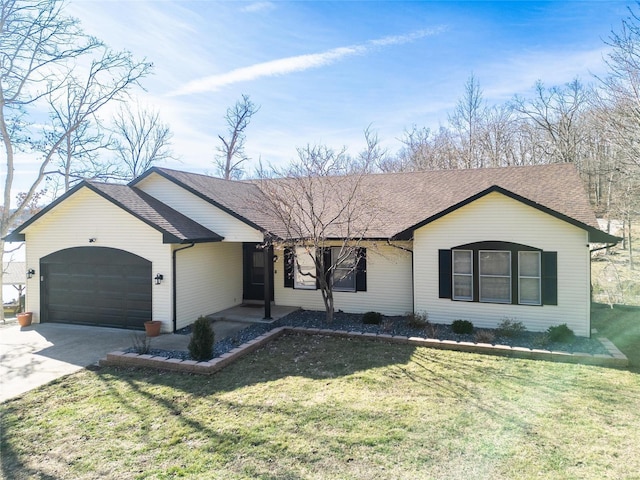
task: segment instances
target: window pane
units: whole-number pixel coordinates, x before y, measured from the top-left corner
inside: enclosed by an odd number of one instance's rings
[[[480,282],[480,301],[486,302],[509,303],[511,300],[511,282],[510,277],[481,277]]]
[[[510,275],[510,252],[496,251],[482,251],[479,253],[480,257],[480,275]]]
[[[353,269],[347,270],[341,270],[339,269],[334,272],[334,281],[333,285],[334,289],[338,290],[342,290],[355,291],[355,272]]]
[[[520,303],[529,304],[539,305],[541,303],[540,294],[540,278],[520,278]]]
[[[472,251],[453,250],[453,267],[454,273],[468,274],[472,273]]]
[[[304,247],[296,247],[295,252],[296,256],[296,260],[294,276],[294,284],[295,288],[312,289],[316,289],[315,268],[315,249],[308,249]]]
[[[453,298],[459,300],[472,300],[472,275],[454,275],[453,280],[454,285],[454,289]]]
[[[333,286],[334,290],[347,291],[355,291],[356,287],[356,275],[355,271],[356,265],[356,255],[355,251],[349,252],[347,256],[345,251],[343,251],[342,259],[340,257],[341,247],[332,247],[331,251],[332,257],[332,264],[334,265],[333,276]]]
[[[519,252],[519,270],[520,276],[535,277],[540,277],[540,252]]]

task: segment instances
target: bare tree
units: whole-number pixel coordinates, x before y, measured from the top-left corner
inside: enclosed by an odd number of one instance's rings
[[[76,79],[70,78],[65,88],[50,93],[47,99],[51,118],[51,126],[47,136],[53,141],[62,132],[68,132],[56,152],[57,161],[52,165],[55,169],[46,171],[46,177],[49,194],[55,196],[57,191],[67,192],[73,184],[85,179],[98,179],[106,181],[121,178],[114,164],[109,162],[108,157],[100,157],[99,153],[107,148],[108,142],[97,121],[88,117],[80,122],[73,128],[77,121],[77,109],[82,100],[84,88]]]
[[[215,163],[218,173],[221,177],[228,180],[241,178],[244,172],[241,164],[248,160],[244,150],[246,138],[245,132],[254,114],[258,112],[260,107],[255,105],[251,100],[249,95],[243,94],[241,99],[237,101],[233,107],[229,107],[226,112],[225,119],[228,129],[227,136],[217,135],[222,144],[217,148],[218,153]]]
[[[114,143],[118,158],[121,164],[121,175],[123,179],[130,180],[138,176],[156,163],[174,158],[170,147],[172,136],[169,126],[161,122],[158,112],[151,109],[144,108],[137,104],[134,111],[128,104],[121,108],[115,116],[113,131],[115,135]]]
[[[114,52],[108,49],[98,40],[84,33],[75,19],[65,16],[62,10],[65,3],[58,0],[25,1],[21,0],[3,0],[0,4],[0,134],[5,155],[6,173],[0,223],[0,247],[4,253],[5,237],[30,207],[40,191],[49,166],[66,140],[87,120],[93,117],[99,109],[112,100],[120,97],[150,71],[151,65],[145,62],[134,61],[128,52]],[[79,87],[77,101],[73,102],[72,121],[55,131],[38,127],[37,119],[41,118],[41,109],[46,100],[64,92],[71,81],[76,82]],[[15,167],[25,163],[22,157],[39,158],[40,164],[27,190],[16,197],[15,208],[11,205]]]
[[[516,96],[512,102],[513,109],[531,120],[540,133],[540,142],[538,146],[544,151],[546,158],[546,163],[561,162],[573,162],[579,165],[581,158],[584,136],[580,124],[581,115],[590,107],[590,91],[576,79],[562,87],[552,87],[547,89],[541,81],[537,82],[535,86],[535,97],[528,99]]]
[[[334,286],[355,274],[359,264],[364,261],[362,245],[369,231],[379,220],[379,205],[374,196],[375,192],[364,188],[363,181],[367,174],[377,163],[380,150],[374,136],[368,135],[366,150],[360,154],[355,162],[347,153],[346,148],[336,150],[323,146],[308,146],[298,149],[298,159],[288,167],[263,169],[259,173],[259,184],[264,196],[257,208],[261,209],[267,216],[276,220],[283,230],[277,240],[292,252],[285,259],[292,268],[293,275],[320,291],[325,306],[327,323],[332,322],[334,313]]]
[[[467,168],[481,167],[485,166],[483,160],[479,147],[482,126],[482,122],[485,116],[485,107],[482,95],[482,91],[476,78],[472,74],[465,84],[463,96],[458,102],[454,110],[453,114],[449,116],[449,122],[456,134],[459,144],[461,163],[460,167]]]

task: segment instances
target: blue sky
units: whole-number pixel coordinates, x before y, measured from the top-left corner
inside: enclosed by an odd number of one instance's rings
[[[217,136],[225,130],[223,118],[226,108],[246,93],[261,107],[247,130],[247,152],[255,164],[258,158],[278,165],[295,159],[296,147],[320,142],[337,148],[347,146],[354,155],[364,144],[362,132],[370,124],[391,151],[397,151],[403,131],[413,125],[436,127],[447,120],[447,116],[463,92],[464,82],[474,73],[489,103],[502,103],[517,94],[526,95],[538,78],[548,85],[564,84],[577,76],[588,83],[592,73],[603,74],[606,46],[603,41],[627,13],[627,2],[312,2],[234,2],[135,0],[126,1],[70,0],[68,13],[79,18],[86,32],[97,36],[116,49],[126,49],[155,63],[155,74],[144,82],[147,91],[139,95],[142,102],[155,107],[174,132],[174,150],[181,160],[164,165],[199,172],[212,172]]]
[[[463,93],[464,83],[474,73],[488,103],[504,103],[516,94],[527,95],[538,78],[550,86],[568,82],[577,76],[585,82],[592,81],[591,74],[604,74],[605,39],[627,14],[627,2],[341,2],[285,1],[231,2],[147,0],[68,0],[67,13],[80,19],[85,31],[100,38],[115,49],[126,49],[155,63],[155,74],[144,81],[146,91],[136,94],[142,103],[156,108],[174,133],[173,148],[179,159],[163,166],[212,174],[217,135],[225,131],[224,113],[244,93],[261,107],[248,129],[246,149],[252,161],[247,170],[252,171],[258,160],[284,165],[296,157],[296,147],[317,143],[339,148],[346,145],[354,155],[364,146],[363,131],[370,124],[390,151],[400,148],[399,136],[412,125],[434,127],[447,122],[447,116]],[[15,191],[25,190],[33,179],[38,165],[20,156],[16,164]]]

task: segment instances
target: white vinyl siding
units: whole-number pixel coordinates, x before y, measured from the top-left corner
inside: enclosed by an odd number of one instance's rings
[[[224,242],[262,242],[264,238],[262,233],[233,216],[158,174],[153,173],[138,183],[137,187],[207,228],[224,237]]]
[[[196,244],[195,247],[185,249],[176,253],[177,301],[177,329],[181,328],[194,322],[199,316],[214,313],[242,303],[243,288],[242,243],[214,243]],[[179,249],[185,246],[179,245],[174,248]]]
[[[366,259],[367,291],[349,292],[334,291],[335,311],[341,310],[348,313],[363,313],[369,311],[376,311],[386,315],[402,315],[412,310],[411,252],[383,244],[363,243],[362,247],[366,248]],[[309,310],[325,310],[320,290],[303,290],[284,287],[284,270],[283,251],[279,249],[276,253],[278,259],[274,266],[274,285],[275,303],[279,305],[296,306]],[[407,242],[397,242],[399,246],[410,249],[411,244]]]
[[[579,336],[590,336],[590,262],[587,232],[581,229],[499,193],[493,192],[417,230],[414,235],[414,272],[415,310],[428,312],[430,321],[448,324],[459,318],[472,321],[476,327],[495,327],[506,317],[522,321],[530,331],[544,331],[550,326],[566,323]],[[518,243],[546,251],[557,252],[557,279],[558,305],[537,306],[472,302],[460,302],[439,298],[438,251],[481,241],[501,241]]]
[[[162,242],[162,234],[87,188],[82,188],[25,229],[26,243],[26,266],[37,271],[32,279],[27,280],[26,308],[34,313],[34,321],[39,322],[40,316],[40,258],[57,251],[67,248],[89,246],[120,249],[135,254],[152,262],[152,275],[161,274],[165,277],[160,285],[152,285],[153,319],[163,321],[163,331],[171,331],[172,309],[171,246]],[[91,237],[95,242],[88,242]]]

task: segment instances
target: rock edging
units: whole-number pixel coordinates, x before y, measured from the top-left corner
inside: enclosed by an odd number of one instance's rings
[[[147,368],[211,375],[233,362],[272,341],[288,333],[358,338],[450,350],[505,356],[509,357],[591,365],[620,368],[628,366],[628,359],[611,341],[604,337],[597,337],[610,354],[573,353],[530,348],[436,339],[339,330],[299,327],[277,327],[251,340],[218,357],[204,362],[117,351],[110,353],[98,363],[102,366],[123,366]]]

